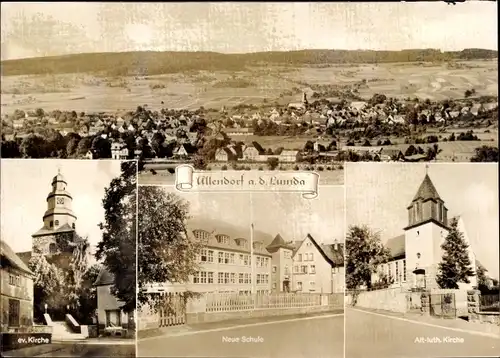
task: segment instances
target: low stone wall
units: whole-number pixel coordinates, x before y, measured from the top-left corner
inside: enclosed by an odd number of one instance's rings
[[[308,307],[273,309],[263,309],[242,311],[226,312],[215,312],[207,313],[203,312],[193,313],[187,313],[187,323],[191,324],[213,322],[217,322],[229,320],[253,318],[263,317],[280,316],[326,312],[333,312],[342,308],[331,306],[318,306],[316,307]]]
[[[377,309],[405,313],[408,309],[408,299],[407,301],[406,293],[401,291],[401,288],[390,288],[371,291],[363,291],[349,294],[346,298],[346,304],[356,307],[373,309]]]
[[[470,320],[472,321],[491,324],[495,325],[500,326],[500,313],[474,313],[470,314]]]

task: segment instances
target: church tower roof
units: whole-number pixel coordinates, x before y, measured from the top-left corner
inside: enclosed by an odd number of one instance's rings
[[[437,191],[428,174],[426,174],[417,192],[412,201],[412,202],[416,201],[420,199],[423,201],[431,200],[438,201],[436,200],[442,201]]]

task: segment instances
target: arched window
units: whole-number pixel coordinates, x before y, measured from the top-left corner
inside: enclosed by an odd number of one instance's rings
[[[73,223],[72,226],[73,229],[75,229],[75,223]]]
[[[49,248],[49,253],[52,254],[56,253],[57,251],[57,247],[55,243],[50,243]]]

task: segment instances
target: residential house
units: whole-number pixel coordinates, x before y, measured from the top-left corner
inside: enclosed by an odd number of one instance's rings
[[[246,161],[258,161],[260,156],[265,154],[263,151],[258,149],[255,144],[254,144],[244,148],[243,153],[243,159]]]
[[[293,257],[292,291],[301,292],[329,293],[338,292],[342,292],[343,287],[335,287],[334,283],[343,285],[340,277],[344,271],[339,268],[344,266],[339,260],[341,250],[338,245],[336,250],[329,245],[319,245],[316,241],[309,233],[294,252]]]
[[[173,155],[176,157],[189,157],[193,155],[197,149],[188,143],[184,143],[182,144],[177,146],[174,150]]]
[[[242,135],[249,136],[253,136],[254,134],[253,129],[251,128],[226,128],[222,131],[224,132],[229,136],[244,136]]]
[[[123,160],[128,158],[129,154],[129,150],[124,142],[116,142],[112,143],[111,148],[112,159],[119,160]]]
[[[228,147],[219,148],[216,152],[215,157],[216,161],[225,162],[231,161],[235,161],[238,159],[238,155],[236,150],[234,146],[226,146]]]
[[[126,329],[134,325],[134,311],[126,312],[122,309],[123,303],[120,301],[112,294],[111,289],[114,284],[114,276],[109,271],[104,268],[102,268],[94,284],[97,292],[97,322],[100,330],[109,327],[121,327]]]
[[[1,307],[2,311],[1,318],[1,333],[20,332],[26,332],[33,324],[33,304],[34,294],[33,283],[34,275],[28,267],[3,239],[0,241],[1,253],[1,262],[0,266],[1,276]]]
[[[298,150],[283,150],[279,155],[279,161],[282,162],[293,163],[297,161],[297,159],[299,152]]]

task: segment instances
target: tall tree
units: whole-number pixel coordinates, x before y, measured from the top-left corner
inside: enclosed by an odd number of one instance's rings
[[[135,161],[121,162],[121,173],[120,177],[113,179],[105,192],[103,203],[105,214],[105,221],[99,225],[102,232],[102,238],[97,247],[96,258],[103,261],[103,265],[114,277],[114,282],[111,291],[118,299],[124,303],[122,308],[126,311],[132,311],[136,306],[136,228],[137,218],[136,214],[137,192],[136,188],[137,166]]]
[[[351,226],[346,237],[346,285],[348,289],[356,289],[364,286],[368,289],[372,289],[372,274],[377,272],[378,265],[388,262],[390,256],[389,251],[385,248],[380,239],[379,234],[374,232],[369,227],[365,226]]]
[[[458,220],[454,217],[450,224],[450,230],[441,247],[443,251],[442,261],[438,264],[438,273],[436,277],[436,281],[441,288],[455,289],[459,288],[458,283],[470,283],[469,277],[474,276],[474,271],[471,266],[471,262],[468,255],[468,248],[469,246],[464,239],[463,233],[458,228]]]
[[[139,266],[138,273],[139,291],[138,295],[139,305],[148,302],[149,298],[142,290],[147,284],[161,282],[186,282],[189,276],[195,272],[197,268],[196,258],[205,242],[192,236],[188,232],[187,224],[189,209],[189,204],[177,195],[172,193],[168,193],[161,187],[144,186],[139,188],[138,202],[138,258]]]

